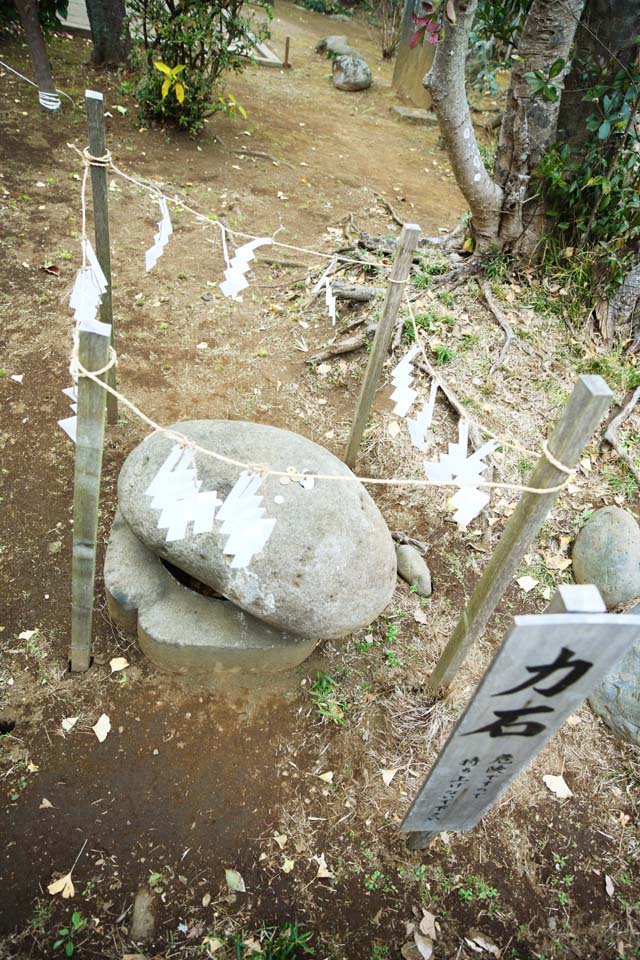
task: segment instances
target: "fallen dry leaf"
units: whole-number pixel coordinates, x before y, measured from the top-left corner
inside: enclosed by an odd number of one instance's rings
[[[239,872],[231,869],[226,869],[225,872],[226,883],[230,890],[234,892],[246,892],[245,882]]]
[[[423,907],[423,917],[419,925],[419,929],[422,934],[429,937],[434,941],[437,939],[437,935],[435,923],[435,916]]]
[[[111,729],[111,724],[110,719],[107,714],[102,714],[92,729],[100,743],[105,741]]]
[[[321,376],[326,376],[331,370],[331,366],[325,363],[321,363],[316,369],[317,373]]]
[[[39,631],[35,630],[25,630],[18,635],[18,639],[28,641]]]
[[[31,773],[37,772],[40,769],[39,766],[35,764],[30,760],[27,764],[26,770]]]
[[[70,872],[57,880],[50,883],[47,888],[49,893],[53,895],[61,893],[63,899],[67,899],[73,897],[75,893],[75,889],[71,877],[71,872]]]
[[[428,624],[428,617],[426,611],[421,607],[417,607],[413,612],[413,617],[416,622],[424,625]]]
[[[274,840],[282,850],[288,841],[288,836],[284,834],[274,834]]]
[[[538,585],[539,580],[529,576],[524,576],[517,579],[516,582],[520,587],[524,593],[527,593],[534,589],[534,587]]]
[[[544,775],[542,779],[548,789],[558,797],[562,799],[571,798],[573,794],[562,776]]]
[[[468,945],[476,952],[486,952],[498,958],[502,955],[500,950],[492,939],[478,930],[473,929],[469,931],[468,935],[465,939]]]
[[[333,771],[328,771],[324,773],[319,775],[318,775],[320,779],[328,783],[333,783],[333,778],[334,774]]]
[[[381,773],[383,781],[386,786],[389,786],[396,774],[400,768],[394,768],[392,769],[385,769],[381,770]]]
[[[290,873],[294,869],[295,861],[291,859],[285,858],[283,859],[282,870],[286,873]]]
[[[612,880],[609,875],[605,875],[605,889],[606,893],[610,898],[613,897],[614,891],[614,885]]]
[[[39,806],[39,809],[44,809],[53,808],[53,805],[47,798],[43,798]]]
[[[110,664],[111,672],[117,672],[126,669],[129,665],[128,661],[122,657],[120,657],[111,659]]]
[[[315,856],[314,858],[318,864],[318,870],[315,879],[330,878],[332,879],[334,876],[332,872],[328,869],[326,862],[324,852],[318,856]]]
[[[397,437],[401,433],[401,428],[398,422],[393,420],[387,425],[387,432],[390,437],[393,438]]]
[[[79,718],[77,717],[69,717],[62,720],[61,724],[63,731],[68,732],[74,727],[77,722]]]
[[[202,906],[206,908],[211,902],[211,897],[210,893],[205,893],[203,897],[202,898]]]
[[[431,938],[422,934],[422,933],[415,929],[413,933],[415,945],[422,960],[431,960],[433,953],[433,942]]]
[[[414,942],[407,942],[401,949],[401,956],[406,960],[423,960],[420,953]]]

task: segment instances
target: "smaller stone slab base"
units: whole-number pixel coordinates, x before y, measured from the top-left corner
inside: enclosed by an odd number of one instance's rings
[[[180,584],[163,565],[162,561],[139,541],[118,512],[115,518],[105,560],[104,575],[109,613],[116,624],[128,632],[136,633],[142,650],[159,669],[181,674],[233,674],[238,677],[282,671],[296,667],[314,651],[317,641],[285,634],[246,613],[228,600],[206,597]]]

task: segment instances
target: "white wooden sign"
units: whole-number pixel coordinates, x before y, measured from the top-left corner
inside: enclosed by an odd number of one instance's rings
[[[545,614],[515,617],[512,627],[436,761],[400,828],[403,832],[435,834],[443,830],[465,831],[472,828],[604,677],[633,641],[640,637],[640,617],[633,614],[608,614],[596,587],[565,585],[558,591]]]

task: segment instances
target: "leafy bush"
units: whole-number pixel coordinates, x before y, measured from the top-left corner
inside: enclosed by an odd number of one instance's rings
[[[243,14],[244,0],[232,0],[228,3],[206,0],[183,0],[178,4],[170,0],[127,0],[128,21],[133,43],[131,62],[139,77],[134,91],[139,103],[141,119],[155,119],[171,123],[194,134],[201,130],[207,117],[220,110],[231,116],[244,113],[231,94],[224,94],[223,77],[230,72],[241,73],[252,55],[253,43],[269,37],[268,23],[260,24]],[[254,0],[252,6],[265,10],[270,21],[272,14],[267,0]]]
[[[536,173],[546,197],[549,215],[555,219],[557,229],[562,232],[562,243],[597,249],[601,262],[608,262],[610,278],[614,282],[622,277],[622,261],[625,254],[640,242],[640,196],[637,189],[640,176],[640,138],[634,120],[640,105],[640,67],[630,69],[604,70],[595,85],[590,86],[584,99],[592,103],[595,111],[587,118],[588,135],[585,143],[576,149],[565,143],[556,144],[546,153]]]
[[[300,6],[313,11],[327,15],[338,14],[349,15],[349,11],[344,8],[340,3],[335,0],[298,0]]]
[[[45,33],[60,28],[63,20],[67,16],[68,0],[39,0],[37,5],[39,18]],[[19,26],[20,22],[17,11],[13,0],[0,0],[0,34],[9,33],[14,29]]]

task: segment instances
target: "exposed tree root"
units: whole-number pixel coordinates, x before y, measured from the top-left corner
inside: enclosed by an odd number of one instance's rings
[[[491,366],[489,372],[489,376],[493,375],[494,371],[502,365],[507,354],[512,340],[515,336],[514,332],[505,315],[495,303],[488,281],[482,285],[482,291],[488,306],[504,333],[505,335],[505,341],[498,357]]]
[[[618,433],[619,428],[630,415],[640,400],[640,385],[632,393],[628,394],[624,405],[620,411],[609,423],[602,438],[607,441],[627,466],[631,472],[640,487],[640,470],[636,465],[634,461],[621,444]]]

